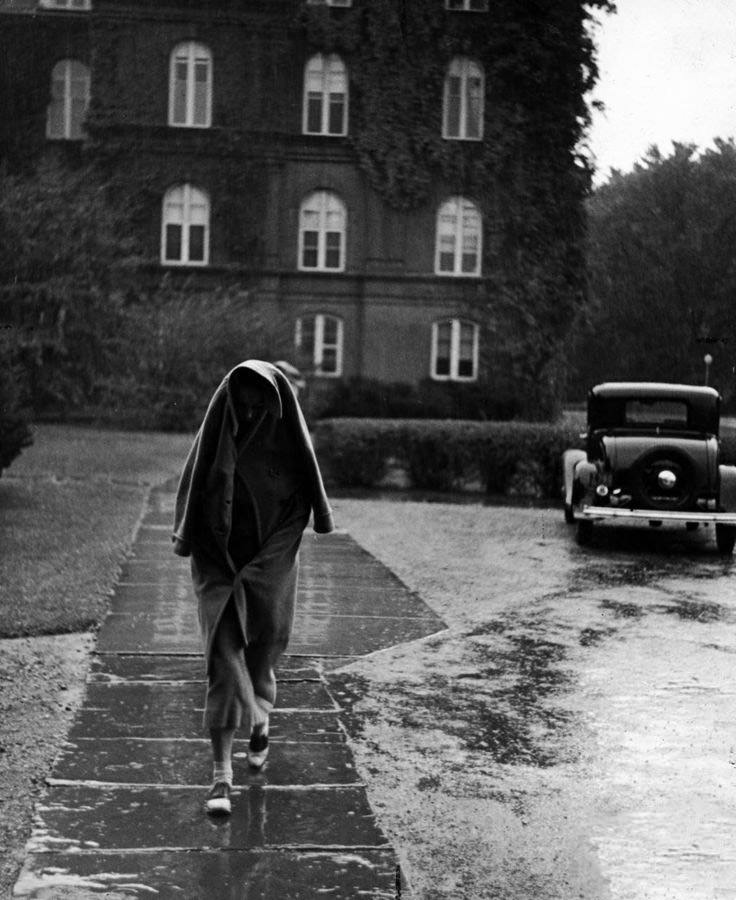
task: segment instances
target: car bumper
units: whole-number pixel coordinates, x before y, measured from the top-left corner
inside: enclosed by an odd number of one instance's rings
[[[736,525],[736,512],[713,512],[677,511],[638,509],[629,509],[610,507],[603,507],[586,505],[575,511],[576,518],[592,520],[613,519],[644,520],[658,522],[674,522],[708,524]]]

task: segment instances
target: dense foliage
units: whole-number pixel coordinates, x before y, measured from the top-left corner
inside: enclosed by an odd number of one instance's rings
[[[405,470],[412,488],[447,490],[478,487],[490,494],[512,495],[559,500],[560,495],[562,451],[579,443],[578,430],[572,426],[515,422],[474,422],[464,421],[333,419],[317,422],[315,434],[319,456],[331,480],[344,487],[375,486],[395,467]]]
[[[13,337],[14,351],[28,381],[34,413],[48,419],[80,419],[130,427],[192,430],[196,427],[208,400],[225,371],[247,356],[278,356],[279,344],[274,334],[285,331],[282,323],[266,319],[248,292],[235,284],[203,293],[193,283],[165,278],[146,286],[128,231],[129,222],[115,211],[95,170],[85,165],[75,170],[46,160],[35,176],[0,176],[0,186],[4,199],[0,213],[0,322]]]
[[[581,335],[576,357],[578,394],[595,381],[614,379],[654,380],[703,383],[705,353],[713,355],[711,383],[719,387],[728,401],[734,397],[733,375],[736,322],[733,299],[736,294],[736,264],[733,249],[736,244],[736,148],[732,141],[720,141],[699,156],[692,145],[675,145],[670,155],[665,157],[655,148],[628,174],[617,173],[592,196],[589,203],[590,228],[589,249],[591,307],[588,326]]]
[[[30,426],[30,415],[28,410],[24,372],[15,360],[14,343],[9,329],[3,329],[0,333],[0,475],[23,450],[32,443],[32,434]]]

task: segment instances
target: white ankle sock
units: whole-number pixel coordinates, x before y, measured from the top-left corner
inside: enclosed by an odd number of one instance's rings
[[[214,763],[213,772],[213,783],[221,782],[225,782],[232,787],[233,779],[233,773],[232,764],[218,763]]]

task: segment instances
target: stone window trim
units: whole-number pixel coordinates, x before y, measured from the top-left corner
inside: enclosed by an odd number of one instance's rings
[[[88,67],[77,59],[62,59],[55,64],[51,72],[51,99],[47,107],[46,126],[46,137],[50,140],[83,140],[85,136],[83,125],[90,98],[90,72]]]
[[[349,97],[347,68],[341,57],[336,54],[315,54],[308,59],[304,71],[303,111],[302,116],[302,132],[306,135],[318,135],[332,137],[345,137],[348,132],[348,109]]]
[[[443,138],[449,140],[481,141],[483,137],[485,97],[485,76],[482,66],[470,58],[456,57],[451,61],[445,77],[443,91]]]
[[[46,9],[73,10],[74,11],[86,11],[91,10],[92,6],[91,0],[39,0],[39,7]]]
[[[477,12],[488,12],[488,0],[444,0],[445,9],[452,11]]]
[[[168,125],[172,127],[195,128],[209,128],[212,124],[213,83],[213,64],[211,52],[207,46],[193,41],[186,41],[176,45],[170,54]]]
[[[162,203],[161,249],[161,264],[167,266],[189,266],[204,267],[209,265],[210,201],[207,192],[189,183],[172,185],[165,193]]]
[[[305,314],[297,318],[295,325],[295,348],[307,359],[312,372],[315,376],[327,378],[338,378],[342,376],[343,370],[344,326],[342,318],[331,314],[317,313],[315,314]]]
[[[299,271],[332,272],[336,273],[345,271],[345,258],[347,215],[345,204],[337,194],[326,190],[317,190],[307,195],[301,203],[299,215],[298,266]]]
[[[482,241],[482,219],[480,209],[470,200],[461,196],[454,196],[443,202],[438,209],[436,224],[435,274],[446,277],[481,277]]]
[[[433,380],[442,381],[475,382],[478,377],[479,338],[479,326],[472,321],[460,318],[445,318],[433,321],[432,326],[430,376]]]

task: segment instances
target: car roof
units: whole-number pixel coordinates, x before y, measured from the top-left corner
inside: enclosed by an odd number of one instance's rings
[[[597,385],[591,389],[590,394],[596,397],[603,397],[618,398],[657,397],[677,399],[696,398],[704,399],[709,398],[716,400],[720,397],[717,390],[708,386],[653,382],[606,382]]]

